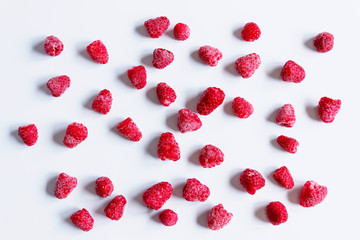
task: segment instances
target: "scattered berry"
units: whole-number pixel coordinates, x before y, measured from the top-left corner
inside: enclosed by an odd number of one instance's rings
[[[286,62],[281,72],[281,76],[282,80],[286,82],[290,82],[299,83],[303,81],[305,77],[305,71],[301,66],[297,64],[293,61],[290,60]]]
[[[287,127],[289,128],[294,126],[295,122],[296,122],[295,111],[292,105],[290,104],[286,104],[280,108],[276,118],[276,123],[282,126]]]
[[[18,129],[18,134],[19,136],[27,146],[31,146],[35,144],[37,141],[38,137],[38,133],[37,128],[35,125],[36,124],[30,124],[26,126],[20,126]]]
[[[286,208],[281,202],[275,201],[270,203],[269,203],[266,208],[266,211],[268,219],[273,225],[279,225],[286,222],[288,219],[288,214]]]
[[[292,138],[282,135],[277,138],[277,140],[278,144],[286,151],[293,154],[297,152],[297,149],[299,145],[299,143],[296,139]]]
[[[105,64],[108,62],[109,58],[108,52],[104,44],[99,40],[94,41],[94,42],[87,46],[87,51],[90,57],[96,62],[101,64]]]
[[[141,140],[142,136],[142,134],[141,132],[133,120],[129,117],[128,118],[121,122],[117,125],[117,128],[120,134],[132,141],[133,141],[137,142]]]
[[[246,41],[252,42],[260,38],[261,32],[261,31],[257,24],[252,22],[246,24],[241,32],[241,34],[242,38]]]
[[[324,53],[329,51],[333,48],[334,42],[334,37],[331,33],[325,32],[324,32],[317,35],[314,40],[314,45],[316,48],[318,52]]]
[[[307,181],[302,188],[299,200],[299,204],[304,207],[312,207],[322,202],[325,198],[327,194],[327,187],[319,185],[319,184],[313,181]]]
[[[198,130],[202,125],[202,123],[199,117],[194,113],[188,109],[182,109],[180,110],[179,110],[177,118],[177,125],[179,129],[180,132],[183,133],[187,132],[194,131]]]
[[[157,152],[158,157],[162,160],[164,160],[168,159],[174,161],[178,161],[180,158],[180,149],[178,143],[177,143],[173,134],[169,132],[167,132],[161,134],[158,145]]]
[[[46,53],[50,56],[58,56],[63,50],[64,46],[63,44],[57,37],[53,36],[49,36],[45,38],[43,45],[43,47]]]
[[[286,166],[283,166],[276,170],[273,174],[273,178],[283,187],[287,189],[292,189],[294,186],[294,181],[292,177],[290,172]]]
[[[207,223],[210,230],[220,230],[230,222],[233,216],[233,214],[224,209],[223,205],[222,204],[218,204],[212,208],[209,214]]]
[[[106,89],[105,89],[101,91],[100,92],[94,100],[93,99],[92,108],[93,110],[103,114],[107,114],[110,110],[112,105],[112,101],[113,101],[112,95],[110,91]]]
[[[261,174],[257,171],[252,169],[245,169],[240,176],[240,183],[249,194],[254,195],[256,192],[258,190],[265,186],[265,180]]]
[[[141,89],[145,87],[147,83],[146,78],[147,80],[147,76],[145,67],[141,65],[137,66],[136,66],[128,70],[127,73],[129,79],[132,85],[137,89]]]
[[[213,67],[215,67],[218,63],[218,61],[222,59],[222,52],[218,49],[217,48],[206,45],[199,48],[201,49],[198,50],[198,54],[201,59],[207,64]]]
[[[164,16],[160,16],[162,17],[159,17],[145,21],[144,25],[148,33],[151,38],[158,38],[163,35],[170,25],[170,22],[168,18]]]
[[[65,136],[64,137],[63,143],[69,148],[73,148],[75,147],[86,139],[88,135],[88,131],[86,127],[83,124],[75,122],[69,125],[68,125]]]
[[[52,96],[56,97],[60,97],[65,91],[66,89],[70,87],[70,83],[71,81],[69,77],[65,75],[60,75],[62,76],[59,76],[49,79],[46,85],[51,92]]]
[[[178,219],[178,217],[177,213],[170,209],[164,209],[159,215],[159,219],[162,224],[166,226],[172,226],[176,224]]]
[[[190,29],[187,24],[181,23],[179,23],[175,25],[174,30],[174,35],[176,39],[182,41],[187,40],[190,36]]]
[[[234,112],[237,117],[245,119],[252,115],[254,111],[254,109],[251,103],[244,99],[245,98],[235,97],[232,103],[232,108]]]
[[[168,106],[176,100],[176,96],[177,97],[175,92],[170,86],[163,82],[162,82],[158,84],[156,88],[157,98],[158,96],[159,101],[162,105],[167,107]]]
[[[199,161],[201,165],[205,168],[211,168],[221,164],[224,160],[224,155],[222,151],[218,148],[210,144],[205,146],[201,149],[200,157],[199,155]]]
[[[112,181],[107,177],[100,177],[96,180],[95,185],[95,190],[98,196],[103,197],[103,198],[107,197],[111,195],[114,189],[114,187]]]
[[[70,218],[73,224],[78,227],[82,230],[86,232],[92,229],[94,224],[94,221],[92,217],[88,211],[84,208],[83,209],[78,211],[71,216],[71,218]]]
[[[203,92],[197,105],[197,110],[200,115],[208,115],[212,112],[223,103],[225,97],[225,93],[219,88],[213,87],[209,87]]]
[[[261,63],[261,60],[259,55],[255,53],[252,53],[245,56],[238,58],[235,63],[235,67],[236,69],[240,74],[243,78],[250,78],[255,72],[259,67]]]
[[[319,114],[321,120],[326,123],[330,123],[334,121],[335,117],[339,111],[341,106],[341,100],[333,99],[326,97],[322,97],[319,102],[318,106],[318,110]]]
[[[55,196],[59,199],[63,199],[67,197],[73,190],[77,185],[77,180],[75,177],[71,177],[68,175],[64,173],[60,173],[58,177],[56,183],[54,191]]]
[[[172,185],[170,183],[166,182],[161,182],[154,185],[145,191],[142,197],[143,202],[144,202],[147,207],[156,210],[160,209],[171,196],[173,191]]]
[[[195,178],[191,178],[189,179],[188,179],[186,184],[183,189],[183,197],[188,201],[192,201],[192,202],[196,201],[200,201],[203,202],[207,200],[210,195],[210,191],[208,187],[204,184],[203,184],[198,180]]]
[[[123,215],[125,206],[127,202],[125,198],[121,195],[117,195],[105,208],[104,211],[105,215],[112,220],[119,220]]]
[[[172,52],[165,49],[159,48],[158,48],[154,50],[153,55],[153,59],[152,63],[154,67],[158,69],[162,69],[166,67],[171,64],[174,60],[174,55]]]

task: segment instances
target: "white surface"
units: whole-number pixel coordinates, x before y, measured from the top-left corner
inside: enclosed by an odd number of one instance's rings
[[[165,1],[44,1],[1,1],[0,27],[1,31],[0,46],[0,110],[0,167],[0,235],[2,239],[209,239],[338,239],[359,237],[358,219],[359,211],[358,171],[359,167],[359,96],[358,61],[359,49],[359,1],[300,1],[296,4],[288,1],[200,1],[179,2]],[[209,86],[221,87],[226,93],[225,103],[209,116],[200,116],[204,126],[197,132],[182,134],[176,130],[176,112],[186,106],[193,110],[200,93]],[[156,220],[158,212],[148,210],[140,201],[142,191],[159,181],[169,181],[175,188],[175,195],[163,206],[179,213],[179,221],[175,227],[165,227]],[[93,181],[100,176],[108,176],[114,181],[115,193],[124,195],[128,201],[123,218],[117,222],[107,219],[102,212],[109,199],[101,199],[93,193]],[[170,31],[177,22],[187,23],[191,28],[191,38],[184,42],[177,42],[169,33],[158,39],[145,37],[142,25],[145,20],[165,14],[171,21]],[[314,208],[304,209],[296,203],[300,187],[308,180],[314,180],[328,187],[329,193],[324,202]],[[181,147],[182,157],[178,162],[161,161],[154,156],[159,135],[166,131],[173,132]],[[204,203],[190,203],[181,198],[181,189],[188,177],[195,177],[210,187],[212,196]],[[225,154],[224,164],[211,169],[204,169],[196,163],[197,151],[204,145],[210,143],[220,147]],[[332,124],[324,124],[317,119],[314,108],[323,96],[341,99],[343,103],[340,112]],[[74,121],[84,123],[89,128],[89,138],[75,149],[68,149],[60,143],[67,125]],[[232,222],[222,230],[215,232],[204,227],[208,210],[220,202],[234,215]],[[244,168],[257,168],[266,178],[266,186],[252,196],[243,191],[238,181],[239,175]],[[245,79],[234,73],[233,62],[239,57],[256,51],[261,57],[263,63],[253,77]],[[278,69],[290,58],[305,68],[307,76],[301,84],[288,84],[275,78]],[[78,186],[67,199],[59,200],[52,195],[54,179],[61,171],[78,178]],[[267,222],[264,213],[265,204],[275,200],[282,201],[288,209],[289,219],[287,223],[276,227]],[[128,116],[132,117],[143,132],[143,139],[138,144],[127,141],[114,131],[114,126]],[[224,56],[215,69],[200,63],[191,54],[205,43],[220,48]],[[103,116],[88,109],[94,95],[104,88],[111,90],[115,99],[110,114]],[[305,44],[318,33],[327,30],[335,35],[335,46],[332,52],[320,55]],[[100,38],[106,45],[111,59],[107,65],[96,64],[85,57],[84,50],[88,44]],[[124,74],[129,67],[145,63],[148,73],[148,85],[141,91],[130,86]],[[295,126],[289,130],[274,124],[274,111],[287,102],[293,104],[297,118]],[[155,102],[154,86],[164,80],[177,91],[178,99],[168,109]],[[68,74],[72,81],[71,86],[61,98],[53,98],[44,86],[49,78],[62,74]],[[84,207],[89,210],[95,220],[94,228],[87,234],[72,226],[68,219],[71,214]],[[152,60],[148,56],[157,47],[169,49],[175,54],[175,60],[167,69],[159,70],[147,65]],[[235,96],[245,97],[254,105],[255,112],[248,120],[242,120],[232,116],[230,103]],[[39,130],[39,139],[35,146],[27,147],[15,137],[18,126],[35,122]],[[295,189],[289,191],[277,186],[270,176],[273,170],[284,165],[288,166],[295,180]],[[65,48],[60,56],[52,58],[40,51],[43,38],[53,34],[63,41]],[[238,38],[239,29],[250,20],[260,25],[262,37],[254,43],[246,43]],[[281,151],[272,141],[280,134],[296,137],[300,143],[299,151],[294,155]]]

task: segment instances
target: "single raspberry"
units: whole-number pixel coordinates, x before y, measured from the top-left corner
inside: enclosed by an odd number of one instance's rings
[[[254,195],[256,192],[258,190],[265,186],[265,180],[261,174],[257,171],[252,169],[246,169],[241,173],[240,178],[240,183],[249,194]]]
[[[225,97],[225,93],[219,88],[213,87],[209,87],[203,92],[197,105],[197,110],[200,115],[208,115],[212,112],[223,103]]]
[[[314,45],[316,48],[318,52],[324,53],[329,51],[333,48],[334,42],[334,37],[331,33],[325,32],[321,33],[320,33],[315,37],[314,41]]]
[[[286,104],[280,108],[276,118],[276,123],[282,126],[290,128],[294,126],[295,122],[296,122],[295,111],[292,105],[290,104]]]
[[[178,219],[178,217],[177,213],[170,209],[164,209],[159,215],[159,219],[162,224],[166,226],[172,226],[176,224]]]
[[[84,208],[83,209],[78,211],[71,216],[71,218],[70,218],[73,224],[78,227],[82,230],[86,232],[91,230],[93,228],[94,222],[93,218],[92,217],[88,211]]]
[[[206,45],[199,48],[198,53],[199,57],[207,64],[213,67],[215,67],[222,58],[222,52],[218,49],[217,48]]]
[[[193,131],[195,131],[202,127],[202,123],[199,117],[194,113],[188,109],[182,109],[180,110],[179,110],[177,118],[177,125],[179,129],[180,132],[183,133]]]
[[[70,83],[71,81],[69,77],[65,75],[62,75],[49,79],[46,85],[51,92],[53,97],[59,97],[64,93],[66,89],[70,87]]]
[[[246,41],[252,42],[260,38],[261,32],[261,31],[257,24],[253,22],[251,22],[246,24],[241,32],[241,34],[242,38]]]
[[[171,64],[174,60],[174,55],[172,52],[165,49],[159,48],[158,48],[154,50],[153,55],[153,59],[152,63],[154,67],[158,69],[162,69],[166,67]]]
[[[235,67],[236,69],[243,78],[250,78],[255,72],[259,67],[261,63],[261,60],[259,55],[255,53],[252,53],[245,56],[238,58],[235,62]]]
[[[86,127],[83,124],[75,122],[69,125],[68,125],[65,136],[64,137],[63,143],[69,148],[73,148],[75,147],[86,139],[88,135],[88,131]]]
[[[254,109],[251,103],[244,99],[245,98],[235,97],[232,103],[232,108],[234,112],[237,117],[245,119],[252,115],[254,111]]]
[[[27,146],[31,146],[35,144],[37,142],[38,136],[38,131],[36,126],[34,125],[36,124],[30,124],[26,126],[20,126],[18,129],[18,134],[19,136]]]
[[[287,61],[283,67],[281,72],[281,76],[282,80],[286,82],[290,82],[299,83],[303,81],[305,77],[305,70],[299,65],[293,61],[289,60],[290,61]]]
[[[159,17],[145,21],[144,25],[148,33],[151,38],[158,38],[163,35],[170,25],[170,22],[168,18],[164,16],[160,16],[162,17]]]
[[[179,23],[175,25],[174,30],[174,35],[176,39],[182,41],[187,40],[190,36],[190,29],[187,24],[181,23]]]
[[[147,83],[147,75],[145,67],[141,65],[137,66],[136,66],[128,70],[127,73],[129,79],[132,85],[137,89],[141,89],[145,87]]]
[[[171,196],[173,192],[173,189],[171,184],[167,182],[161,182],[154,185],[145,191],[142,197],[143,202],[144,202],[147,207],[156,210],[160,209]]]
[[[271,224],[275,225],[279,225],[286,222],[288,219],[288,214],[286,208],[281,202],[275,201],[270,203],[269,203],[266,208],[267,217]]]
[[[60,173],[58,177],[56,183],[54,191],[55,196],[59,199],[63,199],[67,197],[73,190],[77,185],[77,180],[75,177],[71,177],[68,175],[64,173]]]
[[[87,51],[90,57],[96,62],[101,64],[105,64],[108,62],[109,58],[108,52],[104,44],[99,40],[94,41],[94,42],[87,46]]]
[[[117,195],[105,208],[104,211],[105,215],[112,220],[119,220],[123,215],[125,206],[127,202],[125,198],[121,195]]]
[[[166,132],[161,134],[158,145],[157,152],[158,157],[162,160],[164,160],[168,159],[174,161],[178,161],[180,158],[180,148],[178,144],[175,139],[174,135],[170,132]]]
[[[330,123],[334,121],[335,117],[339,111],[341,107],[341,100],[333,99],[326,97],[322,97],[319,102],[318,107],[319,116],[322,121],[326,123]]]
[[[304,207],[312,207],[322,202],[325,198],[327,194],[327,187],[319,185],[319,184],[313,181],[307,181],[302,188],[299,200],[299,204]]]
[[[106,89],[103,90],[99,92],[99,93],[93,101],[92,106],[92,108],[93,110],[103,114],[107,114],[110,110],[112,105],[112,101],[113,101],[112,95],[110,91]]]
[[[201,165],[205,168],[211,168],[221,164],[224,160],[224,155],[222,151],[218,148],[212,145],[208,144],[201,149],[201,152],[199,157],[199,161]]]
[[[46,53],[50,56],[58,56],[63,50],[64,46],[63,44],[57,37],[53,36],[49,36],[45,38],[43,45],[43,47]]]
[[[192,202],[196,201],[200,201],[203,202],[207,200],[210,195],[210,191],[208,187],[204,184],[203,184],[198,180],[195,178],[191,178],[189,179],[188,179],[186,184],[183,189],[183,197],[188,201],[192,201]]]
[[[277,139],[278,144],[286,151],[293,154],[297,152],[297,149],[299,145],[299,143],[296,139],[292,138],[282,135],[280,135]]]
[[[107,197],[111,195],[114,189],[114,187],[112,181],[107,177],[100,177],[96,180],[95,185],[95,190],[98,196],[103,197],[103,198]]]
[[[162,105],[167,107],[168,106],[176,100],[176,96],[177,97],[175,92],[170,86],[163,82],[162,82],[157,85],[156,91],[159,101]]]
[[[141,132],[133,120],[129,117],[128,118],[121,122],[117,125],[117,128],[120,134],[132,141],[136,142],[140,141],[142,137],[142,133]]]
[[[212,208],[209,214],[207,223],[210,230],[220,230],[230,222],[233,216],[233,214],[224,209],[223,205],[222,204],[218,204]]]
[[[286,166],[282,166],[273,173],[273,178],[282,186],[287,189],[292,189],[294,186],[294,181],[292,177],[290,172]]]

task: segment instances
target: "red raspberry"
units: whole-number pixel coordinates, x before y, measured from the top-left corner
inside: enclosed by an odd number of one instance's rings
[[[187,40],[190,36],[190,29],[187,24],[181,23],[179,23],[175,25],[174,30],[174,35],[176,39],[182,41]]]
[[[212,112],[223,103],[225,97],[225,93],[219,88],[213,87],[209,87],[203,92],[197,105],[197,110],[200,115],[208,115]]]
[[[92,217],[88,211],[84,208],[83,209],[78,211],[71,216],[71,218],[70,218],[73,224],[78,227],[82,230],[86,232],[91,230],[93,228],[94,222],[93,218]]]
[[[235,67],[240,74],[243,78],[250,78],[255,72],[259,67],[261,63],[261,60],[259,55],[255,53],[252,53],[245,56],[238,58],[235,63]]]
[[[299,204],[304,207],[312,207],[322,202],[325,198],[327,194],[327,187],[319,185],[319,184],[313,181],[307,181],[302,188],[299,200]]]
[[[293,154],[297,152],[297,149],[299,145],[299,143],[296,139],[292,138],[282,135],[277,138],[277,140],[278,144],[286,151]]]
[[[217,48],[206,45],[199,48],[198,53],[199,57],[206,63],[211,66],[214,67],[218,64],[218,61],[222,59],[222,52],[218,49]]]
[[[128,118],[121,122],[117,125],[117,128],[120,134],[132,141],[133,141],[137,142],[141,140],[142,136],[142,134],[141,132],[133,120],[129,117]]]
[[[210,230],[220,230],[230,222],[233,216],[233,214],[224,209],[223,205],[222,204],[218,204],[212,208],[209,214],[207,223]]]
[[[157,85],[156,91],[159,101],[162,105],[167,107],[168,106],[176,100],[176,96],[177,97],[175,92],[170,86],[163,82],[162,82]]]
[[[205,168],[211,168],[221,164],[224,160],[224,155],[222,151],[218,148],[210,144],[203,147],[200,154],[199,159],[200,164]]]
[[[254,111],[254,109],[251,103],[250,103],[244,99],[239,97],[235,97],[232,103],[232,108],[234,112],[237,117],[245,119],[252,115]]]
[[[119,220],[123,215],[125,206],[127,202],[125,198],[121,195],[117,195],[105,208],[104,211],[105,215],[112,220]]]
[[[18,134],[19,136],[27,146],[31,146],[34,145],[37,141],[38,137],[38,133],[37,128],[34,124],[30,124],[26,126],[20,126],[18,129]]]
[[[319,114],[321,120],[326,123],[330,123],[334,121],[335,117],[339,111],[341,106],[341,100],[333,99],[326,97],[322,97],[319,102],[318,106],[318,110]]]
[[[171,196],[173,192],[173,189],[171,184],[167,182],[161,182],[154,185],[145,191],[142,197],[143,202],[144,202],[147,207],[156,210],[160,209]]]
[[[288,214],[286,208],[281,202],[275,201],[273,202],[272,202],[267,205],[266,210],[267,216],[271,224],[272,223],[274,225],[279,225],[286,222],[288,219]]]
[[[179,129],[180,132],[183,133],[191,131],[195,131],[202,127],[202,123],[199,117],[194,113],[188,109],[182,109],[180,110],[179,110],[177,118],[177,125]]]
[[[75,147],[82,142],[87,138],[88,132],[87,128],[83,124],[75,122],[69,125],[68,125],[65,136],[63,142],[68,148],[73,148]]]
[[[141,89],[145,87],[147,83],[146,78],[147,80],[147,76],[145,67],[141,65],[137,66],[136,66],[128,70],[127,73],[129,79],[132,85],[137,89]]]
[[[203,202],[207,200],[210,195],[210,191],[208,187],[204,184],[203,184],[198,180],[195,178],[190,178],[192,179],[188,179],[186,184],[183,189],[183,197],[188,201],[192,201],[192,202],[196,201],[200,201]]]
[[[177,143],[173,134],[169,132],[167,132],[161,134],[158,145],[157,152],[158,157],[162,160],[164,160],[168,159],[174,161],[178,161],[180,158],[180,149],[178,143]]]
[[[108,62],[109,58],[108,52],[104,44],[99,40],[94,41],[94,42],[87,46],[87,51],[90,57],[96,62],[101,64],[105,64]]]
[[[50,56],[58,56],[63,50],[64,46],[63,44],[57,37],[53,36],[49,36],[45,38],[43,45],[43,47],[46,53]]]
[[[294,126],[295,122],[296,122],[295,111],[292,105],[290,104],[286,104],[280,108],[276,118],[276,123],[282,126],[287,127],[289,128]]]
[[[50,79],[49,81],[48,79],[47,86],[48,88],[51,92],[53,97],[59,97],[64,93],[66,89],[70,87],[70,83],[71,81],[69,77],[65,75],[61,75]]]
[[[159,48],[158,48],[154,50],[153,55],[153,59],[152,63],[154,67],[158,69],[162,69],[166,67],[171,64],[174,60],[174,55],[172,52],[165,49]]]
[[[265,180],[261,174],[257,171],[252,169],[245,169],[240,176],[240,183],[249,194],[254,195],[256,192],[258,190],[265,186]]]
[[[261,32],[261,31],[257,24],[253,22],[251,22],[246,24],[241,32],[241,34],[242,38],[246,41],[252,42],[260,38]]]
[[[144,25],[148,33],[151,38],[158,38],[163,35],[170,25],[170,22],[168,18],[164,16],[160,16],[162,17],[159,17],[145,21]]]
[[[329,51],[333,48],[334,42],[334,37],[331,33],[325,32],[321,33],[320,33],[315,37],[314,41],[314,45],[316,48],[318,52],[324,53]]]
[[[71,177],[68,175],[64,173],[60,173],[58,177],[56,183],[54,191],[55,196],[59,199],[63,199],[67,197],[73,190],[77,185],[77,180],[75,177]]]
[[[159,215],[159,219],[162,224],[166,226],[172,226],[176,224],[178,219],[178,217],[177,213],[170,209],[164,209]]]
[[[292,189],[294,186],[294,181],[292,177],[290,172],[286,166],[282,166],[273,173],[273,178],[282,186],[287,189]]]
[[[286,82],[290,82],[299,83],[303,81],[305,77],[305,70],[299,65],[293,61],[289,60],[290,61],[287,61],[283,67],[281,72],[281,76],[282,80]]]
[[[106,89],[105,89],[101,91],[100,92],[94,100],[93,99],[92,108],[93,110],[103,114],[107,114],[110,110],[112,105],[112,101],[113,101],[112,95],[110,91]]]
[[[114,187],[112,181],[107,177],[100,177],[96,180],[95,185],[95,190],[98,196],[103,197],[103,198],[107,197],[111,195],[114,189]]]

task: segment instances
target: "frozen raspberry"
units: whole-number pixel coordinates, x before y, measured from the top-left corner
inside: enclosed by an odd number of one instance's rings
[[[282,126],[287,127],[289,128],[294,126],[295,122],[296,122],[295,111],[292,105],[290,104],[286,104],[280,108],[276,118],[276,123]]]
[[[162,105],[167,107],[168,106],[176,100],[176,96],[177,97],[175,92],[170,86],[163,82],[162,82],[157,85],[156,91],[159,101]]]
[[[252,169],[245,169],[242,173],[240,177],[240,183],[249,194],[254,195],[256,192],[258,190],[265,186],[265,180],[261,174],[257,171]]]
[[[282,166],[273,173],[273,178],[283,187],[287,189],[292,189],[294,186],[294,181],[290,173],[290,172],[286,166]]]
[[[159,215],[159,219],[162,224],[166,226],[172,226],[176,224],[178,219],[178,217],[177,213],[170,209],[164,209]]]
[[[110,91],[106,89],[105,89],[101,91],[100,92],[94,100],[93,99],[92,108],[93,110],[103,114],[107,114],[110,110],[112,105],[112,101],[113,101],[112,95]]]
[[[324,53],[329,51],[333,48],[334,42],[334,37],[331,33],[325,32],[324,32],[317,35],[314,40],[314,45],[316,48],[318,52]]]
[[[170,25],[170,22],[168,18],[164,16],[160,16],[162,17],[159,17],[145,21],[144,25],[148,33],[151,38],[158,38],[163,35]]]
[[[200,119],[196,114],[191,111],[187,109],[183,109],[179,110],[177,118],[177,125],[179,129],[180,132],[183,133],[187,132],[194,131],[198,130],[202,125],[202,123]]]
[[[212,112],[223,103],[225,97],[225,93],[219,88],[213,87],[209,87],[203,92],[197,105],[197,110],[200,115],[208,115]]]
[[[171,196],[173,192],[173,189],[171,184],[167,182],[161,182],[154,185],[145,191],[142,197],[143,202],[144,202],[147,207],[156,210],[160,209]]]
[[[83,124],[75,122],[69,125],[68,125],[65,136],[63,142],[68,148],[73,148],[75,147],[82,142],[87,138],[88,132],[87,128]]]
[[[118,195],[105,207],[104,212],[107,217],[113,220],[119,220],[123,215],[124,209],[127,202],[125,198],[121,195]]]
[[[254,111],[254,109],[251,103],[250,103],[244,99],[239,97],[237,97],[233,100],[232,104],[232,108],[234,112],[237,117],[245,119],[252,115]]]
[[[108,52],[104,44],[99,40],[94,41],[94,42],[87,46],[87,51],[90,57],[96,62],[101,64],[105,64],[108,62],[109,58]]]
[[[190,36],[190,29],[187,24],[181,23],[179,23],[175,25],[174,30],[174,35],[176,39],[182,41],[187,40]]]
[[[326,97],[322,97],[319,102],[318,106],[318,110],[319,114],[321,120],[326,123],[330,123],[334,121],[335,117],[339,111],[341,106],[341,100],[333,99]]]
[[[169,132],[167,132],[161,134],[158,145],[157,152],[158,157],[162,160],[164,160],[168,159],[174,161],[178,161],[180,158],[180,149],[178,143],[177,143],[173,134]]]
[[[212,208],[209,214],[207,223],[210,230],[220,230],[230,222],[233,216],[233,214],[224,209],[223,205],[222,204],[218,204]]]
[[[137,89],[141,89],[145,87],[147,83],[147,75],[145,67],[141,65],[137,66],[136,66],[128,70],[127,73],[129,79],[132,85]]]
[[[224,160],[224,155],[222,151],[218,148],[210,144],[203,147],[200,154],[199,159],[200,164],[205,168],[211,168],[221,164]]]
[[[93,218],[92,217],[88,211],[84,208],[83,209],[78,211],[71,216],[71,218],[70,218],[73,224],[78,227],[82,230],[86,232],[91,230],[93,228],[94,222]]]
[[[299,145],[299,143],[296,139],[292,138],[282,135],[277,138],[277,140],[278,144],[286,151],[293,154],[297,152],[297,149]]]
[[[49,36],[45,38],[43,45],[45,52],[50,56],[58,56],[63,50],[64,46],[63,44],[57,37],[53,36]]]
[[[246,41],[252,42],[260,38],[261,33],[260,29],[256,23],[252,22],[246,24],[241,32],[241,34],[242,38]]]
[[[73,190],[77,185],[77,180],[75,177],[71,177],[68,175],[64,173],[60,173],[58,177],[56,183],[54,191],[55,196],[59,199],[63,199],[67,197]]]
[[[217,48],[206,45],[199,48],[198,53],[199,57],[207,64],[213,67],[215,67],[222,58],[222,52],[218,49]]]
[[[172,63],[174,59],[174,55],[172,52],[165,49],[159,48],[158,48],[154,50],[153,55],[153,59],[152,63],[154,67],[158,69],[162,69],[166,67]]]
[[[322,202],[325,198],[327,194],[327,187],[319,185],[319,184],[313,181],[307,181],[302,188],[299,200],[299,204],[304,207],[312,207]]]
[[[303,81],[305,77],[305,70],[299,65],[293,61],[289,60],[290,61],[287,61],[283,67],[281,72],[281,76],[282,80],[286,82],[290,82],[299,83]]]
[[[117,125],[117,128],[120,134],[132,141],[133,141],[137,142],[141,140],[142,136],[142,134],[141,132],[133,120],[129,117],[128,118],[121,122]]]
[[[103,197],[103,198],[107,197],[111,195],[114,189],[114,187],[112,181],[107,177],[100,177],[96,180],[95,185],[95,190],[98,196]]]
[[[255,72],[259,67],[261,63],[261,60],[259,55],[255,53],[252,53],[245,56],[238,58],[235,63],[235,67],[236,69],[240,74],[243,78],[250,78]]]
[[[270,203],[269,203],[266,208],[267,217],[271,224],[275,225],[279,225],[286,222],[288,219],[288,214],[286,208],[281,202],[275,201]]]
[[[52,96],[56,97],[60,97],[65,91],[66,89],[70,87],[70,82],[71,82],[69,77],[65,75],[62,75],[49,79],[46,85],[51,92]]]
[[[18,134],[19,136],[27,146],[31,146],[34,145],[37,141],[38,137],[38,133],[37,128],[34,124],[30,124],[26,126],[20,126],[18,129]]]
[[[203,184],[198,180],[195,178],[190,178],[192,179],[188,179],[186,185],[184,186],[183,193],[183,197],[188,201],[192,201],[192,202],[196,201],[200,201],[203,202],[207,200],[210,195],[210,191],[208,187],[204,184]]]

